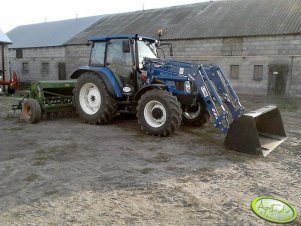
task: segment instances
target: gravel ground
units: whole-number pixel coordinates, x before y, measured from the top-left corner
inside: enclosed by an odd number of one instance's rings
[[[166,138],[148,136],[141,132],[135,118],[116,117],[110,125],[100,126],[93,126],[82,123],[78,118],[56,118],[42,121],[37,124],[27,124],[20,119],[20,112],[13,113],[10,109],[11,104],[16,103],[18,98],[0,96],[0,178],[0,225],[210,225],[274,225],[259,218],[251,211],[250,204],[253,198],[263,195],[275,196],[289,201],[301,213],[301,126],[300,110],[294,105],[280,104],[281,111],[288,139],[266,158],[225,150],[222,145],[224,136],[210,123],[201,128],[180,127],[176,133]],[[247,110],[256,109],[266,104],[251,100],[242,102]],[[300,225],[300,218],[288,225]]]

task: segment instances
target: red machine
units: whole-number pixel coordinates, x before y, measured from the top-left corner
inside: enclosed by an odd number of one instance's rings
[[[19,80],[15,71],[13,71],[13,74],[10,80],[0,80],[0,85],[7,86],[8,86],[8,89],[7,90],[9,94],[13,94],[14,93],[20,89],[20,80]]]

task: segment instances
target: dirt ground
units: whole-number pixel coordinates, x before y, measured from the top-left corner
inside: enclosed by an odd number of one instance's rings
[[[171,137],[163,138],[149,136],[142,133],[135,118],[118,117],[108,126],[93,126],[82,123],[78,118],[59,118],[44,120],[37,124],[27,124],[19,119],[20,113],[11,111],[10,106],[18,101],[16,97],[0,96],[0,225],[274,225],[259,218],[251,211],[250,204],[253,198],[263,195],[274,196],[287,200],[301,213],[301,127],[300,107],[286,104],[280,104],[283,119],[288,137],[287,141],[265,158],[230,151],[223,148],[223,135],[210,123],[201,128],[191,128],[183,126]],[[247,110],[256,109],[266,104],[256,101],[242,101]],[[300,225],[300,218],[288,225]]]

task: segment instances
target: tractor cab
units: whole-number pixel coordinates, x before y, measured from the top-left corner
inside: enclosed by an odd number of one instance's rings
[[[92,48],[89,63],[89,67],[106,67],[115,75],[119,85],[124,91],[133,90],[133,91],[139,89],[141,85],[140,84],[139,79],[141,75],[141,71],[143,68],[143,61],[145,57],[150,58],[157,58],[157,54],[156,45],[157,41],[155,39],[134,35],[136,36],[112,36],[91,38],[88,42],[92,43]]]

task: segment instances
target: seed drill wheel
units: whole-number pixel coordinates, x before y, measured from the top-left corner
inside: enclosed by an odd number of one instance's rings
[[[205,124],[209,121],[210,115],[204,103],[203,102],[199,102],[198,101],[197,106],[191,107],[185,110],[182,115],[182,120],[185,125],[194,126],[199,127],[197,126],[201,126]]]
[[[14,94],[16,90],[15,89],[10,87],[9,85],[7,89],[8,94]]]
[[[25,100],[23,105],[22,114],[23,119],[28,123],[35,123],[41,120],[41,108],[39,103],[37,100],[30,98],[26,100]]]
[[[168,92],[164,90],[157,89],[153,89],[144,93],[138,102],[137,111],[137,118],[142,130],[151,135],[162,136],[167,136],[173,133],[180,125],[182,117],[181,118],[182,112],[180,105],[175,96]]]
[[[83,74],[77,79],[77,83],[75,87],[75,93],[74,91],[76,109],[79,115],[85,122],[93,124],[108,124],[115,114],[117,110],[117,103],[115,99],[110,95],[108,90],[104,82],[101,77],[93,73],[88,72]]]

